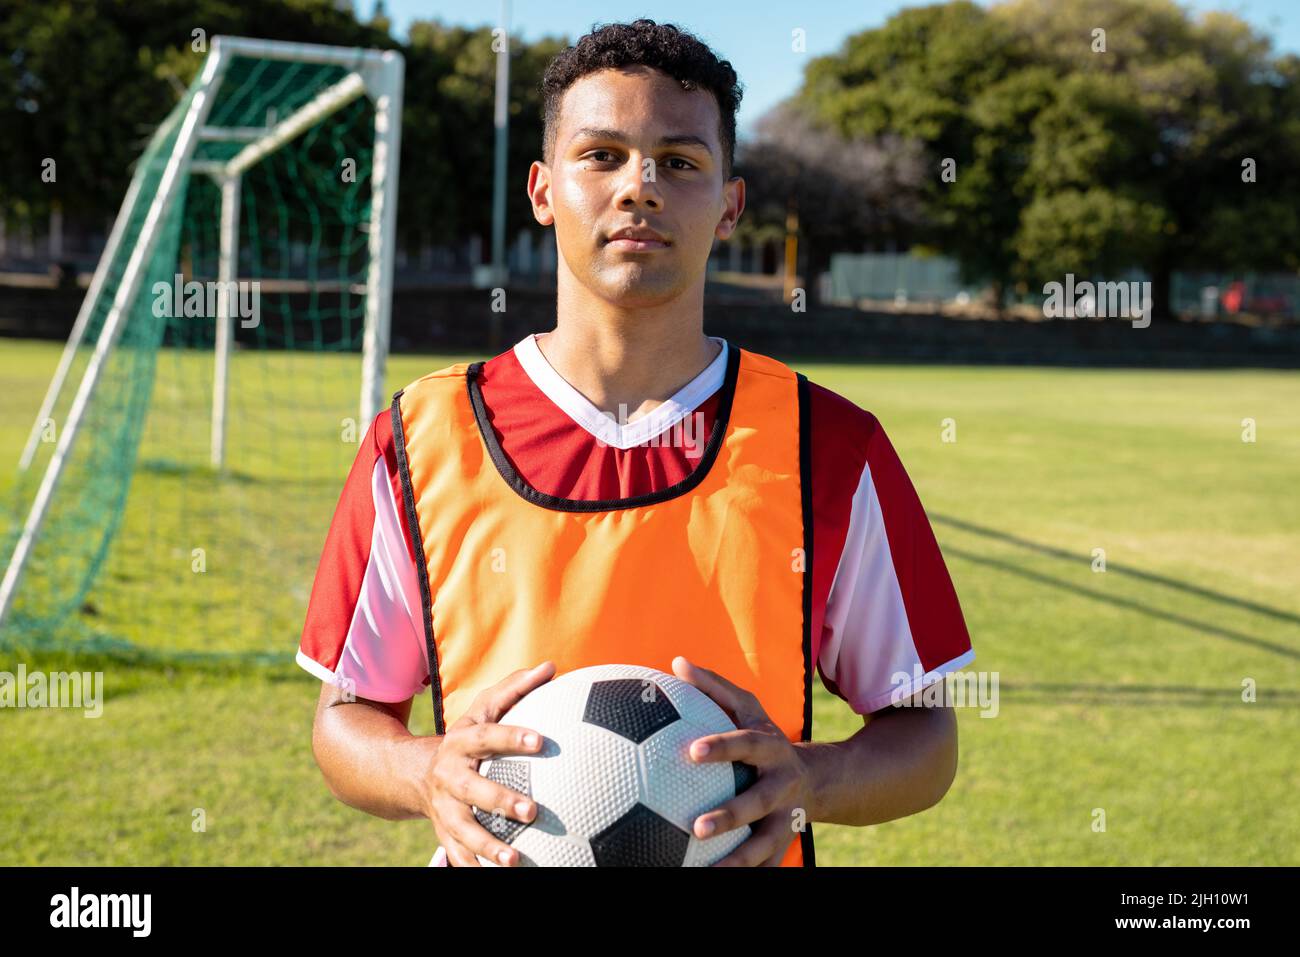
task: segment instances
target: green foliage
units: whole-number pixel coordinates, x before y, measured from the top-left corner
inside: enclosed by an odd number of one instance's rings
[[[970,126],[966,111],[974,95],[1007,74],[1020,61],[1014,36],[972,3],[960,2],[901,11],[880,28],[850,37],[841,53],[811,61],[798,102],[813,109],[846,136],[899,132],[923,139],[942,155],[952,155],[969,144]]]
[[[171,110],[201,66],[206,48],[194,50],[196,29],[208,41],[221,34],[339,45],[403,49],[406,67],[399,229],[405,243],[455,241],[472,232],[488,232],[491,206],[495,61],[490,28],[468,30],[431,21],[413,22],[404,47],[391,38],[383,10],[364,25],[335,0],[296,0],[243,4],[211,0],[56,0],[36,4],[0,0],[0,49],[8,51],[0,63],[0,216],[42,222],[54,204],[96,226],[117,212],[134,164],[155,127]],[[529,45],[512,40],[509,176],[517,184],[541,152],[540,77],[546,63],[565,43],[548,38]],[[507,227],[511,232],[531,222],[530,208],[522,188],[508,192]],[[41,182],[41,163],[48,157],[57,161],[57,182]]]
[[[988,279],[1000,287],[1054,275],[1143,267],[1160,283],[1176,268],[1296,269],[1300,227],[1294,199],[1300,192],[1300,67],[1296,56],[1274,57],[1268,39],[1231,14],[1213,13],[1197,19],[1169,0],[1011,0],[985,11],[965,1],[901,11],[881,27],[849,38],[840,52],[810,62],[798,101],[843,135],[897,133],[923,143],[932,173],[922,191],[931,228],[920,240],[960,259],[968,279]],[[1248,157],[1257,163],[1259,182],[1243,182],[1242,163]],[[955,161],[956,182],[944,182],[939,175],[942,160]]]
[[[1139,265],[1158,277],[1179,269],[1300,269],[1300,57],[1273,55],[1268,40],[1231,13],[1209,13],[1197,18],[1170,0],[1015,0],[987,8],[962,0],[900,11],[882,26],[847,38],[840,52],[811,60],[793,105],[852,144],[872,144],[925,170],[919,184],[902,191],[903,175],[887,191],[897,204],[873,210],[869,223],[837,222],[813,236],[813,217],[804,217],[805,240],[826,254],[847,230],[857,241],[917,241],[959,258],[967,277],[1006,286],[1029,281],[1048,267],[1037,258],[1062,227],[1049,223],[1051,213],[1101,216],[1099,222],[1068,221],[1089,233],[1050,256],[1076,273]],[[193,31],[364,46],[396,47],[382,9],[366,24],[333,0],[238,4],[214,0],[55,0],[41,4],[0,0],[0,95],[0,216],[42,220],[54,205],[96,224],[114,213],[145,141],[200,67]],[[417,20],[409,30],[399,229],[407,245],[487,232],[491,205],[495,60],[490,33]],[[563,41],[546,39],[532,45],[512,42],[508,177],[519,184],[541,148],[539,76]],[[825,209],[770,175],[763,179],[777,195],[751,195],[754,228],[766,207],[778,231],[791,200],[800,210]],[[531,224],[530,208],[522,188],[507,191],[507,231]],[[49,157],[58,163],[57,183],[41,182],[41,163]],[[909,203],[922,207],[927,228],[912,229]],[[1242,182],[1242,161],[1255,161],[1258,182]],[[939,178],[942,161],[955,163],[955,183]],[[1094,51],[1096,28],[1105,30],[1105,52]]]
[[[494,146],[493,125],[496,60],[490,27],[472,30],[419,20],[410,26],[408,44],[403,51],[407,61],[403,133],[400,229],[408,242],[490,233]],[[546,62],[564,46],[559,41],[546,39],[529,46],[515,39],[511,47],[509,143],[507,160],[508,182],[523,183],[530,163],[541,156],[541,97],[538,83]],[[507,190],[507,235],[532,222],[531,207],[522,188]]]
[[[1039,286],[1070,272],[1081,273],[1080,278],[1090,278],[1096,270],[1110,277],[1130,266],[1136,256],[1140,259],[1145,250],[1158,247],[1163,231],[1162,211],[1159,206],[1124,196],[1104,187],[1095,186],[1085,190],[1069,188],[1036,196],[1023,211],[1013,247],[1017,263],[1022,264],[1024,280]]]

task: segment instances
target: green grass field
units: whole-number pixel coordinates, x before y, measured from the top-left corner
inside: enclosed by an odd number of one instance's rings
[[[973,636],[977,670],[998,673],[1001,705],[996,718],[961,709],[959,776],[941,805],[909,819],[870,828],[815,826],[820,864],[1252,865],[1300,863],[1300,497],[1300,376],[1262,371],[1195,372],[805,365],[799,370],[878,415],[908,468],[934,523]],[[89,720],[78,711],[0,711],[0,864],[426,864],[435,844],[427,822],[388,823],[349,809],[331,798],[309,752],[317,682],[292,666],[145,664],[89,659],[79,667],[106,671],[103,717]],[[177,617],[146,630],[133,605],[106,600],[98,612],[143,644],[174,650],[279,650],[287,663],[297,643],[302,592],[263,600],[218,574],[199,587],[144,554],[111,560],[107,571]],[[134,495],[155,503],[140,520],[166,532],[180,498],[215,525],[204,540],[318,552],[351,452],[340,452],[337,479],[296,488],[294,499],[323,521],[258,539],[257,519],[276,510],[266,462],[250,466],[232,491],[213,491],[208,476],[168,468],[147,445]],[[11,472],[60,350],[53,344],[3,340],[0,353],[0,501],[9,502]],[[323,379],[238,356],[235,380],[306,402],[324,423],[355,400],[352,393],[329,393]],[[861,720],[818,685],[813,737],[832,741],[853,734]],[[221,637],[187,626],[185,608],[209,610],[239,604],[241,628]],[[455,359],[446,356],[399,356],[389,363],[390,390]],[[28,671],[72,667],[66,653],[24,652]],[[432,730],[428,698],[416,704],[414,730]],[[1257,423],[1257,442],[1242,442],[1242,419]],[[1105,548],[1107,571],[1092,570],[1095,548]],[[183,412],[202,436],[204,409]],[[955,420],[956,442],[942,441],[944,419]],[[174,371],[199,358],[163,357]],[[1247,679],[1257,686],[1257,701],[1241,700]],[[13,653],[0,657],[0,670],[16,670]],[[206,815],[206,830],[192,827],[196,808]],[[1100,808],[1106,830],[1093,829]]]

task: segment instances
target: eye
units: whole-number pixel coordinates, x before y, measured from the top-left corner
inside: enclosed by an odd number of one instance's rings
[[[613,154],[610,150],[604,149],[597,149],[588,154],[588,158],[598,162],[612,162]],[[601,154],[610,158],[608,159],[600,159]]]
[[[672,157],[667,160],[668,163],[679,162],[685,164],[684,167],[677,167],[680,169],[693,169],[695,168],[694,164],[682,157]]]

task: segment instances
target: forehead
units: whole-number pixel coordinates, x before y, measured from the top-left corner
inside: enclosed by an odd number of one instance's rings
[[[566,90],[561,102],[557,139],[561,145],[567,143],[579,129],[594,127],[619,130],[630,134],[659,132],[669,129],[673,132],[694,134],[715,145],[718,141],[719,107],[712,93],[708,89],[684,90],[678,81],[659,70],[637,66],[606,69],[581,77]]]

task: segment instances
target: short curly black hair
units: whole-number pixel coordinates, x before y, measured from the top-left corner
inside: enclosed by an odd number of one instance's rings
[[[614,23],[600,26],[557,55],[547,66],[541,84],[543,99],[543,155],[548,164],[553,161],[561,102],[564,92],[580,78],[604,69],[640,65],[660,70],[679,82],[684,90],[706,89],[714,94],[720,113],[719,135],[724,161],[724,179],[729,178],[734,165],[736,112],[744,92],[730,61],[722,60],[698,38],[672,24],[659,24],[644,17],[631,23]]]

